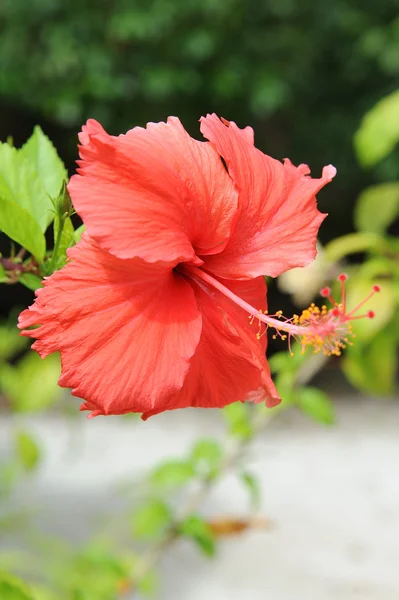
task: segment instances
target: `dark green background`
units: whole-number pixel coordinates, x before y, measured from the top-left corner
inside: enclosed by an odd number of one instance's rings
[[[199,137],[198,120],[201,115],[214,111],[242,126],[249,124],[254,126],[257,146],[278,158],[289,157],[296,163],[306,162],[316,177],[324,164],[333,163],[338,169],[338,177],[320,196],[320,209],[331,214],[320,229],[322,242],[352,230],[352,208],[358,192],[372,182],[398,178],[398,153],[392,155],[371,172],[364,172],[357,163],[353,150],[353,135],[363,115],[382,96],[399,87],[399,0],[111,0],[3,0],[0,4],[0,139],[13,134],[17,146],[27,138],[36,122],[53,138],[71,173],[76,159],[76,134],[87,117],[96,117],[111,133],[118,134],[138,124],[165,119],[169,115],[178,115],[190,133]]]

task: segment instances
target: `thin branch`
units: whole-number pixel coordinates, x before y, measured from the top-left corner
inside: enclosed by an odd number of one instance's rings
[[[210,476],[203,479],[198,490],[189,498],[187,503],[178,516],[173,526],[167,531],[162,539],[153,545],[143,557],[135,570],[133,580],[133,588],[129,591],[134,591],[141,580],[153,570],[169,547],[180,538],[179,526],[192,514],[197,511],[218,479]],[[257,434],[264,430],[269,423],[281,410],[275,409],[271,411],[257,411],[252,422],[253,435],[249,438],[234,438],[219,465],[218,474],[222,475],[228,471],[237,464],[246,448],[252,443]],[[314,354],[299,368],[296,378],[296,385],[303,385],[309,382],[317,372],[323,368],[328,359],[323,353]]]

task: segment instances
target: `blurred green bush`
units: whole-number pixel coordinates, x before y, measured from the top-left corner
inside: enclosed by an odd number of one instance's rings
[[[216,111],[243,124],[257,124],[257,141],[278,156],[283,153],[298,161],[305,160],[315,168],[334,159],[339,169],[343,189],[361,175],[351,151],[351,140],[362,114],[384,94],[396,89],[399,72],[399,21],[397,0],[334,0],[327,5],[323,2],[286,0],[156,0],[31,0],[28,10],[26,0],[4,0],[0,5],[0,54],[2,58],[0,77],[0,98],[12,104],[34,110],[38,114],[76,130],[88,116],[95,117],[115,133],[149,121],[158,121],[170,114],[179,115],[193,131],[198,117],[208,111]],[[390,160],[382,170],[384,176],[395,178],[399,173],[398,161]]]

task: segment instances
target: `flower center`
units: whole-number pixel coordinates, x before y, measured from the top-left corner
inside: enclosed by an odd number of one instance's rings
[[[299,315],[288,318],[284,317],[281,310],[270,316],[267,311],[263,312],[255,308],[235,294],[228,288],[201,268],[186,266],[184,272],[199,283],[204,282],[222,293],[249,314],[250,323],[257,321],[259,325],[258,331],[255,335],[258,339],[270,328],[275,330],[274,338],[278,336],[285,340],[288,336],[289,348],[291,352],[291,337],[300,343],[303,351],[309,346],[313,347],[315,354],[321,351],[328,355],[340,355],[342,350],[348,345],[352,344],[349,338],[354,336],[350,322],[362,318],[371,318],[375,316],[373,311],[369,311],[364,314],[357,314],[359,309],[376,293],[380,291],[380,285],[374,285],[368,295],[353,309],[349,312],[346,311],[346,294],[345,283],[349,276],[343,273],[338,276],[338,280],[341,284],[341,298],[338,303],[332,295],[330,288],[326,287],[321,290],[321,296],[327,298],[331,304],[330,309],[325,305],[318,307],[313,303]],[[262,324],[267,325],[262,333]]]

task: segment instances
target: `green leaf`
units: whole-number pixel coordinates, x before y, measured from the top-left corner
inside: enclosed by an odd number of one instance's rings
[[[375,336],[377,332],[384,328],[394,315],[396,307],[396,296],[394,288],[391,282],[385,280],[377,283],[381,283],[381,291],[377,293],[360,309],[359,314],[372,310],[375,314],[374,319],[360,319],[352,322],[351,325],[356,338],[353,343],[358,344],[369,340]],[[378,282],[373,280],[357,277],[350,280],[347,291],[347,302],[348,310],[351,311],[371,292],[373,284]]]
[[[0,283],[6,282],[7,280],[6,272],[5,272],[4,268],[1,263],[0,266]],[[0,201],[1,203],[1,198]]]
[[[214,556],[216,551],[214,536],[210,527],[202,518],[197,515],[192,515],[179,524],[179,533],[193,540],[195,543],[204,554],[208,556]]]
[[[354,218],[356,228],[360,231],[370,232],[378,234],[383,233],[396,218],[399,214],[399,182],[393,183],[384,183],[366,188],[359,196],[355,208]]]
[[[149,571],[145,576],[140,578],[136,585],[137,585],[137,589],[142,595],[147,596],[154,596],[159,586],[158,577],[156,571]]]
[[[354,140],[355,144],[355,148],[360,163],[366,166],[374,165],[391,152],[399,140],[399,90],[396,90],[378,102],[365,116],[358,131],[356,132]]]
[[[38,444],[31,435],[25,431],[19,431],[16,433],[15,440],[16,454],[23,467],[26,472],[32,472],[37,466],[40,459],[40,450]]]
[[[250,421],[249,414],[249,410],[248,406],[240,402],[236,402],[226,406],[223,410],[223,415],[228,425],[229,432],[232,436],[244,439],[248,439],[252,437],[253,433],[253,428]]]
[[[356,233],[353,233],[336,238],[327,244],[324,249],[326,261],[332,263],[334,263],[351,254],[371,251],[379,253],[390,250],[389,246],[383,237],[374,233],[364,232],[360,232]]]
[[[191,456],[195,468],[201,473],[208,476],[213,473],[216,474],[223,454],[222,448],[216,440],[210,439],[203,439],[197,441],[193,448]]]
[[[0,328],[0,363],[5,361],[11,358],[28,344],[28,338],[20,336],[19,331],[16,326],[16,316],[15,320],[10,318],[9,322],[1,323]]]
[[[329,425],[335,423],[335,414],[334,407],[329,397],[324,391],[314,387],[303,387],[298,390],[296,395],[298,404],[302,410],[316,421],[323,424]]]
[[[12,366],[7,364],[0,367],[0,387],[3,393],[9,400],[12,404],[13,410],[21,412],[38,412],[47,408],[55,403],[60,397],[63,392],[57,385],[57,381],[60,373],[60,363],[58,354],[53,354],[47,357],[43,361],[35,352],[31,352],[19,360],[17,364]]]
[[[259,508],[261,499],[261,495],[259,483],[258,479],[251,473],[247,472],[243,472],[239,475],[241,480],[249,492],[252,507],[255,511]]]
[[[150,479],[152,484],[161,487],[178,487],[184,485],[193,478],[195,474],[193,466],[190,462],[182,460],[171,460],[157,467],[151,475]]]
[[[83,233],[86,229],[84,224],[83,224],[77,228],[74,233],[75,243],[77,243],[79,242],[81,238]]]
[[[19,278],[19,282],[23,284],[24,286],[33,291],[35,291],[40,288],[43,287],[42,283],[42,279],[38,276],[34,274],[30,273],[23,273]]]
[[[36,126],[32,135],[21,149],[20,152],[31,164],[35,170],[47,194],[53,199],[57,198],[62,186],[63,182],[67,177],[67,173],[64,165],[55,148],[50,140],[43,132],[39,126]]]
[[[355,345],[347,351],[342,361],[342,370],[352,385],[361,391],[367,394],[388,395],[394,393],[397,368],[397,327],[390,325],[387,328],[381,331],[365,346]]]
[[[11,239],[25,248],[39,261],[43,259],[46,249],[46,245],[45,238],[38,223],[26,210],[14,202],[8,200],[0,194],[0,229]]]
[[[61,219],[56,215],[54,222],[54,248],[56,251],[56,257],[51,259],[53,271],[62,268],[65,264],[67,260],[67,256],[66,253],[67,249],[75,245],[75,231],[70,217],[63,217],[63,226],[60,239],[57,248],[56,244],[58,237]]]
[[[48,224],[52,221],[54,214],[54,209],[50,198],[47,194],[40,180],[33,167],[25,157],[20,152],[6,144],[0,144],[0,197],[9,202],[16,204],[30,215],[39,226],[41,232],[46,231]],[[4,204],[2,199],[0,205]]]
[[[1,600],[35,600],[28,588],[23,581],[12,575],[11,574],[0,571],[0,596]]]
[[[159,538],[172,523],[173,515],[169,506],[163,501],[159,499],[152,499],[145,505],[139,508],[132,516],[130,522],[132,535],[137,538],[146,539],[150,539]]]

